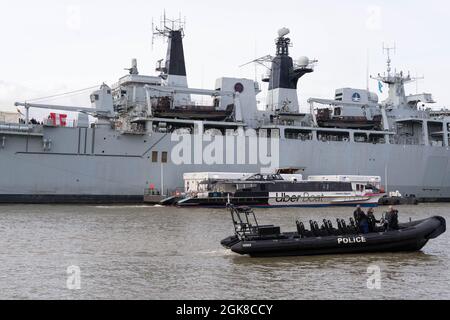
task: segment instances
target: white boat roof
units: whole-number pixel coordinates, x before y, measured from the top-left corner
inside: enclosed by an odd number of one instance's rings
[[[323,181],[342,182],[340,181],[349,182],[381,182],[381,177],[379,176],[373,176],[351,175],[320,175],[318,176],[309,176],[308,179],[310,181]]]
[[[252,173],[241,173],[219,172],[197,172],[195,173],[184,173],[183,177],[185,181],[186,180],[199,180],[218,179],[238,179],[246,177],[253,175]]]

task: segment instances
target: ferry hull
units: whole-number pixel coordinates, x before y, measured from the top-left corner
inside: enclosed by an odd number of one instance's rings
[[[218,208],[222,208],[226,207],[228,203],[232,203],[237,206],[244,206],[264,208],[312,208],[335,207],[354,207],[358,205],[362,207],[377,207],[381,196],[376,196],[361,198],[356,197],[353,199],[344,200],[337,198],[328,199],[323,197],[322,198],[316,197],[315,201],[305,201],[305,199],[297,201],[286,201],[282,198],[253,198],[248,197],[238,198],[233,197],[227,198],[190,198],[190,197],[177,201],[174,205],[181,207],[195,207]]]

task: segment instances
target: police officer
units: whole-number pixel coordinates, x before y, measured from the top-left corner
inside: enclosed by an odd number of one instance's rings
[[[359,228],[360,232],[364,233],[362,234],[367,234],[369,231],[369,221],[367,216],[361,208],[361,207],[359,204],[354,212],[354,216],[356,223]]]
[[[398,210],[396,210],[392,205],[391,207],[390,205],[389,210],[386,214],[385,218],[386,222],[386,226],[385,224],[387,230],[397,230],[399,229],[398,218]]]
[[[367,213],[369,224],[369,231],[371,232],[375,232],[377,228],[377,224],[381,222],[381,221],[376,219],[373,208],[370,208]]]

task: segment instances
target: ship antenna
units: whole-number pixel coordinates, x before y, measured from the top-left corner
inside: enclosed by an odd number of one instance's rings
[[[386,52],[387,56],[387,68],[388,76],[390,76],[392,69],[391,65],[392,61],[391,58],[391,54],[392,50],[395,54],[396,50],[396,46],[395,42],[393,47],[386,47],[383,42],[383,53]]]
[[[154,47],[154,43],[155,35],[154,31],[155,29],[154,20],[152,17],[152,37],[151,48],[153,52]]]
[[[162,16],[160,22],[159,26],[155,26],[155,25],[152,18],[152,28],[153,38],[156,36],[160,36],[164,38],[166,38],[170,36],[170,32],[173,31],[181,31],[183,37],[184,37],[184,33],[186,22],[186,18],[182,19],[181,15],[181,13],[179,18],[174,20],[166,18],[166,13],[164,10],[163,18]]]
[[[367,50],[367,62],[366,79],[366,83],[367,91],[370,91],[370,52],[368,48]]]

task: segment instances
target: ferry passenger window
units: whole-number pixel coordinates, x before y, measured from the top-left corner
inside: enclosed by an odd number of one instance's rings
[[[154,163],[158,162],[158,153],[157,151],[153,151],[152,154],[152,162]]]
[[[341,114],[341,108],[335,108],[334,110],[335,116],[340,116]]]
[[[163,163],[167,163],[168,161],[168,153],[166,152],[162,152],[162,157],[161,162]]]

